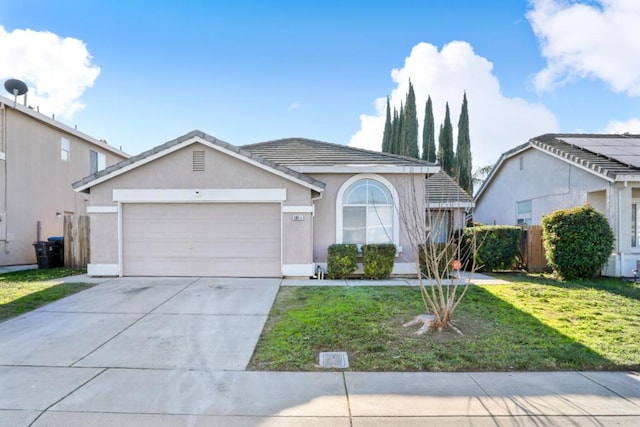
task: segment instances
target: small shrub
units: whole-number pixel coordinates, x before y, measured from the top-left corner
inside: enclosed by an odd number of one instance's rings
[[[519,253],[522,230],[516,226],[480,226],[478,227],[468,228],[464,230],[465,242],[471,240],[475,231],[476,244],[475,264],[480,271],[504,270],[513,268],[517,263]]]
[[[327,273],[330,279],[336,279],[343,278],[357,270],[357,262],[358,256],[357,245],[353,244],[333,244],[328,247],[328,254]]]
[[[557,275],[563,279],[569,280],[577,278],[592,278],[597,275],[610,256],[613,248],[614,236],[606,218],[592,207],[587,205],[570,209],[558,210],[549,215],[542,218],[543,240],[547,261]]]
[[[363,262],[364,274],[366,278],[375,279],[383,279],[389,277],[393,269],[395,260],[396,248],[394,244],[371,244],[367,245],[363,245]]]

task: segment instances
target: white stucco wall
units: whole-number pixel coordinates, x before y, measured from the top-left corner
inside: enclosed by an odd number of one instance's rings
[[[609,182],[588,171],[556,158],[537,149],[531,148],[503,162],[497,173],[476,202],[474,221],[486,224],[511,225],[517,224],[517,203],[531,199],[532,210],[531,215],[532,224],[540,224],[541,217],[556,210],[578,206],[588,202],[588,192],[599,192],[591,197],[598,203],[594,206],[599,210],[608,203],[606,194],[609,194],[611,186]]]

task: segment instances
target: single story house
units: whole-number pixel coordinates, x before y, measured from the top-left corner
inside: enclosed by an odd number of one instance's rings
[[[540,224],[542,217],[556,210],[575,207],[587,203],[606,216],[615,235],[615,247],[608,263],[603,269],[603,276],[632,276],[640,257],[640,135],[620,134],[545,134],[535,138],[502,154],[489,176],[475,196],[476,206],[473,220],[487,224]]]
[[[414,256],[401,210],[407,206],[417,207],[420,219],[424,223],[426,178],[440,171],[437,165],[411,158],[300,138],[290,138],[237,147],[199,131],[195,131],[114,165],[74,183],[76,192],[90,193],[91,243],[91,260],[87,270],[90,275],[171,276],[312,277],[318,267],[326,268],[328,246],[335,243],[394,243],[399,250],[393,274],[415,274]]]

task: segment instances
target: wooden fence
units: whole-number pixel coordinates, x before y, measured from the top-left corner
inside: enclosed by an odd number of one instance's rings
[[[521,243],[521,251],[523,264],[529,272],[541,272],[550,270],[545,257],[545,252],[542,241],[542,227],[539,225],[528,225],[523,230],[523,235]]]
[[[64,255],[65,267],[76,269],[86,269],[88,263],[90,258],[90,247],[89,243],[90,225],[89,216],[85,216],[65,215],[64,220]]]

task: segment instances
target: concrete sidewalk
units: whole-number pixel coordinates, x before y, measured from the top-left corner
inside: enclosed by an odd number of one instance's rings
[[[636,375],[618,372],[465,373],[388,373],[336,372],[314,373],[98,368],[33,367],[1,367],[2,389],[0,399],[5,410],[0,411],[0,425],[69,426],[103,425],[152,426],[206,425],[241,426],[259,425],[278,426],[330,426],[519,425],[637,426],[640,421],[640,380]]]
[[[260,372],[245,371],[281,282],[277,279],[170,278],[114,278],[89,289],[0,324],[0,426],[8,426],[277,426],[400,426],[445,425],[464,426],[525,425],[636,426],[640,424],[640,377],[634,373],[616,372],[464,373],[308,372]]]
[[[327,279],[323,280],[307,279],[285,279],[282,280],[282,286],[348,286],[352,287],[359,286],[419,286],[419,280],[415,278],[394,278],[379,280],[349,279],[341,279],[335,280]],[[508,284],[511,282],[478,273],[470,274],[466,272],[460,272],[460,279],[448,279],[443,282],[446,286],[452,283],[459,285],[469,283],[476,285],[489,285]],[[424,279],[424,285],[430,285],[434,283],[428,279]]]

